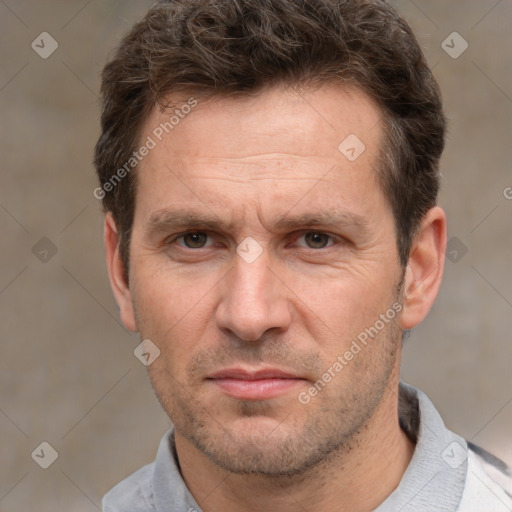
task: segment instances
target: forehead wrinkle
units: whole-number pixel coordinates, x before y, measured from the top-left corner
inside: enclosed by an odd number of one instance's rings
[[[232,160],[242,160],[256,158],[261,158],[273,160],[282,160],[292,158],[292,159],[321,158],[321,155],[312,154],[308,152],[307,154],[285,151],[256,151],[249,153],[236,156],[226,156],[224,153],[217,156],[217,155],[212,156],[211,153],[205,154],[197,153],[198,158],[202,160],[215,160],[219,159]],[[176,155],[191,154],[181,146],[179,147],[173,147],[173,151]],[[237,146],[233,149],[244,149]],[[264,145],[267,149],[268,144]]]
[[[265,172],[270,172],[274,171],[294,173],[301,172],[301,173],[310,174],[312,169],[329,168],[340,163],[340,155],[336,146],[331,154],[313,155],[305,155],[289,153],[257,153],[241,156],[230,156],[225,154],[217,156],[186,153],[187,149],[176,150],[172,149],[172,158],[174,162],[174,166],[178,166],[185,171],[190,170],[200,170],[205,167],[208,168],[212,167],[217,170],[230,171],[230,164],[235,168],[246,166],[249,172],[254,168],[258,170],[264,168]]]
[[[289,182],[294,181],[311,181],[318,182],[320,178],[314,177],[293,177],[285,176],[279,177],[255,176],[245,176],[241,175],[223,176],[214,175],[210,176],[202,176],[186,178],[191,181],[196,180],[228,181],[243,184],[249,185],[253,182],[258,181],[284,181]]]
[[[273,166],[268,165],[268,160],[264,162],[243,162],[236,159],[219,159],[224,162],[214,159],[196,161],[186,162],[180,161],[177,172],[172,173],[186,181],[219,181],[234,182],[242,184],[249,184],[253,182],[267,181],[286,182],[318,182],[324,180],[331,170],[339,167],[340,163],[334,159],[325,160],[315,163],[308,161],[303,163],[302,158],[298,157],[292,162],[284,162],[278,161],[277,165]]]
[[[275,161],[279,163],[282,162],[284,163],[288,160],[298,160],[302,161],[307,160],[325,160],[327,156],[321,155],[304,154],[281,152],[260,152],[256,153],[253,153],[241,156],[226,156],[224,155],[216,157],[204,157],[200,159],[207,162],[211,160],[212,161],[223,160],[231,162],[240,162],[242,163],[256,159],[259,161]]]

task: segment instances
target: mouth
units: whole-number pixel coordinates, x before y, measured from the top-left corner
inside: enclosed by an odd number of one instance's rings
[[[226,395],[236,399],[247,400],[265,400],[277,397],[288,393],[299,386],[304,385],[306,379],[289,372],[284,371],[276,368],[268,368],[256,370],[237,368],[232,368],[219,371],[208,376],[206,380]]]

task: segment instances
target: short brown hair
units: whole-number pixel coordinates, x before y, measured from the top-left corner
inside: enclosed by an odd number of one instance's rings
[[[95,149],[95,164],[102,188],[114,172],[129,160],[137,146],[143,125],[152,109],[172,93],[193,91],[205,97],[229,94],[253,94],[267,87],[280,84],[303,85],[337,80],[358,87],[378,102],[384,114],[385,137],[377,172],[395,218],[398,251],[401,263],[405,267],[414,235],[424,215],[436,202],[439,185],[439,160],[444,146],[445,120],[438,86],[410,27],[386,2],[378,0],[169,0],[156,3],[141,22],[137,23],[123,40],[112,60],[104,67],[102,78],[102,133]],[[128,275],[130,234],[135,208],[136,174],[131,172],[102,197],[104,210],[112,212],[120,238],[120,252]]]

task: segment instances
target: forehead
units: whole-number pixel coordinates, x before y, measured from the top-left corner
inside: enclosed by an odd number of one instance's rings
[[[203,99],[199,96],[183,95],[171,98],[172,108],[164,110],[155,106],[145,123],[144,132],[147,136],[171,119],[176,125],[163,134],[163,143],[173,150],[175,157],[184,154],[191,156],[245,158],[257,149],[263,154],[279,153],[281,148],[292,150],[298,155],[336,155],[339,143],[351,134],[357,135],[368,147],[379,140],[381,111],[377,103],[359,89],[331,84],[314,88],[297,88],[289,86],[271,88],[254,95],[234,96],[221,96]],[[197,105],[189,110],[185,105],[193,100],[197,101]],[[245,138],[245,144],[240,144],[240,138]]]
[[[155,107],[145,124],[141,140],[153,139],[155,146],[144,159],[137,170],[137,210],[149,213],[167,207],[171,201],[181,207],[191,202],[212,203],[216,208],[221,195],[225,205],[235,206],[237,199],[248,208],[258,201],[267,203],[265,208],[276,208],[275,201],[294,200],[310,188],[307,199],[325,202],[325,197],[337,187],[338,196],[356,207],[364,188],[370,195],[379,193],[375,174],[383,133],[380,109],[372,99],[357,89],[334,86],[324,86],[314,89],[273,88],[252,96],[236,97],[216,97],[212,99],[184,95],[172,99],[173,107],[165,110]]]

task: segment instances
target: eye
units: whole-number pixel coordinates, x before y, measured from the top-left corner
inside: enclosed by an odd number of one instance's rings
[[[325,233],[312,231],[305,233],[297,240],[304,239],[306,243],[308,248],[315,249],[322,249],[328,246],[329,242],[333,241],[333,237]],[[333,243],[329,244],[333,246]]]
[[[183,241],[185,247],[191,249],[197,249],[204,248],[209,237],[209,235],[203,232],[195,231],[197,232],[191,232],[185,233],[176,237],[173,241],[179,241],[179,240]]]

